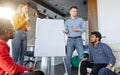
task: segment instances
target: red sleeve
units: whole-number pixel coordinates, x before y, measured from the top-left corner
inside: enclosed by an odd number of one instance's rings
[[[15,63],[10,56],[7,48],[3,47],[0,46],[1,47],[0,50],[0,68],[6,72],[11,75],[17,74],[21,74],[25,72],[23,71],[29,71],[29,69],[27,67],[23,66],[21,66]]]

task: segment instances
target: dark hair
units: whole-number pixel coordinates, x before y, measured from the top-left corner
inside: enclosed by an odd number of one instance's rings
[[[78,9],[78,7],[76,6],[72,6],[68,9],[71,10],[73,8]]]
[[[100,33],[101,32],[96,31],[92,32],[91,31],[91,35],[94,35],[99,38],[99,40],[100,42],[102,37]]]

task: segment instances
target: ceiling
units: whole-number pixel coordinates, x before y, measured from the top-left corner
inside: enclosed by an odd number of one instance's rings
[[[69,8],[72,6],[77,6],[78,8],[78,16],[84,18],[82,19],[87,20],[87,13],[88,15],[87,8],[87,0],[0,0],[0,4],[3,4],[1,5],[6,4],[10,4],[16,6],[17,4],[18,3],[22,1],[23,2],[25,2],[30,3],[28,4],[39,11],[39,14],[47,15],[52,18],[65,18],[69,16]]]

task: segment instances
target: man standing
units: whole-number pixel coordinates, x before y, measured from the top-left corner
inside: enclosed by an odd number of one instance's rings
[[[74,47],[76,49],[79,57],[81,60],[83,57],[83,46],[82,39],[81,35],[82,37],[82,32],[85,32],[86,30],[86,26],[85,28],[84,22],[82,18],[77,17],[77,13],[78,9],[76,6],[73,6],[69,9],[70,17],[67,21],[66,19],[65,26],[65,30],[62,31],[67,34],[68,34],[67,46],[66,59],[66,65],[67,73],[66,71],[64,75],[69,75],[70,71],[70,67],[72,54],[74,50]]]
[[[92,45],[89,49],[89,57],[86,61],[86,59],[82,59],[81,63],[80,70],[81,75],[87,75],[87,67],[92,68],[92,70],[90,74],[91,75],[98,75],[99,70],[104,67],[109,68],[107,69],[112,69],[112,67],[115,63],[115,59],[116,60],[114,55],[113,54],[111,49],[107,44],[103,43],[101,43],[101,39],[102,37],[100,33],[96,31],[94,32],[92,32],[91,35],[90,40],[92,44]]]

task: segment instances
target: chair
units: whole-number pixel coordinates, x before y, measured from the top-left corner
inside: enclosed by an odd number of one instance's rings
[[[35,63],[34,50],[34,45],[29,45],[28,47],[27,45],[27,50],[24,55],[25,55],[24,65],[28,67],[33,67],[34,61]]]

